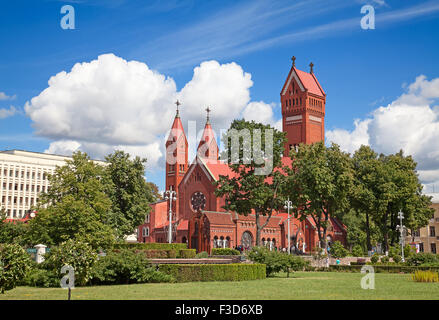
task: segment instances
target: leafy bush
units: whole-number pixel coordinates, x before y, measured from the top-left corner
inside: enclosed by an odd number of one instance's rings
[[[378,262],[380,258],[380,257],[378,253],[374,253],[371,258],[371,263],[374,264],[378,263]]]
[[[24,278],[30,270],[31,262],[30,258],[26,251],[20,246],[16,244],[2,244],[0,247],[0,293],[4,293],[6,291],[15,288],[22,278]]]
[[[340,241],[335,241],[331,246],[329,252],[331,256],[337,258],[341,258],[346,257],[349,253],[349,251],[345,248],[344,247]]]
[[[47,270],[37,267],[35,267],[30,270],[25,278],[21,281],[20,285],[35,287],[42,287],[46,288],[51,287],[60,287],[60,279],[55,271]]]
[[[428,270],[426,271],[418,270],[412,275],[412,279],[417,282],[439,282],[439,273]]]
[[[113,246],[114,249],[127,249],[148,250],[174,250],[187,249],[187,244],[183,243],[129,243],[118,243]]]
[[[276,251],[271,251],[264,247],[253,247],[251,251],[248,254],[249,259],[254,262],[266,265],[266,275],[267,277],[275,273],[282,271],[287,272],[288,276],[291,271],[295,271],[302,270],[309,264],[309,261],[306,261],[302,258],[284,253]]]
[[[410,265],[414,266],[425,265],[438,265],[439,267],[439,256],[431,253],[418,253],[411,255],[407,260],[407,264]]]
[[[203,251],[201,253],[200,251],[197,255],[196,253],[196,258],[199,259],[204,258],[208,258],[209,256],[207,252]]]
[[[212,255],[240,255],[240,251],[236,250],[237,249],[227,248],[213,248],[212,251]]]
[[[41,266],[44,269],[54,272],[60,280],[65,275],[61,273],[61,268],[66,265],[71,265],[74,269],[75,281],[75,285],[86,285],[90,278],[92,269],[97,260],[97,253],[93,250],[91,246],[86,243],[76,242],[71,239],[62,243],[57,247],[53,247],[45,256],[45,260]]]
[[[393,255],[393,256],[392,258],[395,263],[400,263],[402,261],[402,257],[399,255]]]
[[[179,252],[178,256],[179,258],[190,259],[195,258],[196,254],[196,250],[194,249],[180,249]]]
[[[179,282],[202,281],[238,281],[249,280],[264,279],[266,275],[265,265],[261,264],[168,264],[164,265],[159,265],[159,271],[174,277]]]
[[[92,272],[91,279],[92,284],[124,284],[135,283],[158,282],[172,282],[175,280],[170,276],[155,270],[150,264],[144,254],[136,252],[132,250],[125,249],[118,252],[114,251],[103,257],[101,257],[95,265]]]
[[[380,260],[381,263],[385,263],[384,264],[389,262],[390,260],[389,256],[382,256]]]
[[[362,246],[358,244],[356,245],[352,248],[352,255],[355,257],[362,257],[364,256],[364,252],[362,247],[360,247]]]

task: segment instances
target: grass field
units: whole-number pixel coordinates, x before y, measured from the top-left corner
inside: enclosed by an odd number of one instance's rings
[[[72,292],[72,299],[103,299],[110,300],[129,299],[133,300],[144,299],[153,299],[170,300],[175,299],[212,300],[235,299],[253,299],[257,300],[274,299],[405,299],[430,299],[439,300],[439,283],[417,283],[411,280],[411,274],[386,274],[380,273],[375,275],[375,290],[361,290],[360,283],[363,274],[357,273],[313,272],[299,272],[287,278],[282,273],[275,277],[262,280],[235,282],[200,282],[169,284],[140,284],[75,288]],[[67,291],[59,288],[41,288],[19,287],[0,295],[0,300],[9,299],[67,299]]]

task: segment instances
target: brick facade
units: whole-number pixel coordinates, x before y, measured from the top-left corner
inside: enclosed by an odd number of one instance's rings
[[[178,110],[167,143],[166,187],[177,191],[178,199],[173,205],[175,214],[173,218],[174,242],[186,242],[190,248],[210,252],[213,247],[229,247],[233,248],[237,246],[250,247],[255,245],[256,225],[254,215],[244,216],[223,210],[224,198],[216,198],[214,182],[222,175],[234,176],[234,174],[225,163],[218,161],[218,149],[208,117],[198,148],[197,156],[189,167],[187,162],[188,146]],[[312,70],[308,73],[298,70],[293,63],[281,92],[283,131],[287,133],[288,142],[285,146],[284,166],[292,161],[287,157],[289,149],[301,143],[308,144],[324,140],[324,121],[326,96]],[[143,225],[139,226],[138,242],[167,242],[169,211],[167,202],[162,201],[152,204],[152,212]],[[290,218],[291,244],[296,243],[299,250],[310,253],[318,244],[318,237],[315,225],[310,218],[303,221]],[[272,248],[287,248],[287,214],[283,212],[275,212],[261,234],[262,243]],[[345,244],[346,234],[345,226],[332,217],[327,232],[329,242],[338,240]],[[174,161],[174,166],[167,161],[172,158]],[[149,232],[143,232],[146,227]],[[267,218],[261,217],[262,222]]]

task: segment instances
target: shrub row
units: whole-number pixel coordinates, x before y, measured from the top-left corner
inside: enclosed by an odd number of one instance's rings
[[[170,258],[174,259],[177,258],[181,258],[186,259],[195,258],[196,254],[196,250],[194,249],[182,249],[178,250],[178,251],[174,249],[168,250],[161,250],[155,249],[141,250],[136,249],[134,252],[142,254],[144,254],[146,258],[151,259],[157,258],[161,259]],[[117,252],[121,251],[119,250],[121,249],[115,249],[112,251]]]
[[[187,244],[183,243],[129,243],[118,243],[113,246],[114,249],[127,249],[148,250],[176,250],[187,249]]]
[[[238,281],[249,280],[264,279],[266,276],[266,266],[263,264],[167,264],[163,264],[159,266],[159,271],[165,274],[172,276],[178,282],[205,281]]]
[[[211,255],[240,255],[240,251],[236,250],[237,249],[227,248],[213,248],[211,252]]]
[[[419,270],[426,270],[439,271],[439,267],[419,266],[394,265],[393,265],[372,265],[376,273],[412,273]],[[363,266],[359,265],[329,265],[329,271],[344,272],[360,272]]]

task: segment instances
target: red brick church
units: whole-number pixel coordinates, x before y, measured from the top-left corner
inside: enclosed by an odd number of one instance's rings
[[[226,163],[218,160],[219,151],[208,114],[196,157],[190,165],[188,161],[188,143],[179,114],[177,102],[177,112],[166,145],[166,190],[177,190],[177,200],[172,203],[173,216],[172,220],[173,242],[187,243],[189,248],[210,252],[212,248],[223,247],[234,248],[238,246],[248,249],[255,245],[256,228],[254,215],[245,216],[223,210],[224,198],[216,198],[214,182],[218,180],[220,175],[232,176],[233,174]],[[290,149],[302,143],[310,144],[324,140],[324,121],[326,96],[313,71],[313,64],[311,63],[309,73],[299,70],[295,66],[295,60],[293,56],[293,64],[280,94],[282,107],[283,131],[287,133],[287,140],[283,162],[287,165],[291,160],[287,156]],[[169,201],[164,200],[151,204],[152,210],[144,224],[138,227],[138,242],[168,242],[169,214]],[[311,217],[303,221],[291,218],[290,225],[291,244],[295,243],[298,250],[308,253],[319,244],[316,226]],[[288,244],[287,233],[287,212],[275,212],[261,234],[262,244],[272,248],[286,248]],[[327,233],[328,241],[332,242],[338,240],[345,244],[346,234],[346,227],[334,218],[331,218]],[[265,222],[264,216],[261,222]]]

